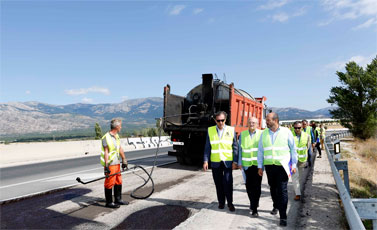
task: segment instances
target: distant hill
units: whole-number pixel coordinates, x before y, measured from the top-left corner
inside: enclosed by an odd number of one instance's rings
[[[163,112],[163,99],[158,97],[145,98],[126,100],[121,103],[107,104],[87,104],[53,105],[37,102],[27,102],[23,103],[19,102],[4,103],[0,104],[0,136],[7,136],[16,134],[39,133],[46,133],[60,131],[64,131],[94,128],[96,122],[100,123],[102,127],[108,127],[111,119],[115,117],[121,117],[125,118],[124,123],[125,128],[139,128],[143,127],[154,126],[156,117],[161,117]]]
[[[124,118],[124,127],[127,129],[137,129],[155,126],[155,118],[163,116],[163,99],[159,97],[149,97],[136,99],[126,100],[120,103],[108,104],[86,104],[54,105],[38,102],[22,102],[0,103],[0,136],[11,136],[23,134],[38,133],[60,132],[76,130],[93,130],[94,134],[94,125],[97,121],[107,131],[111,119],[115,117],[120,117]],[[270,107],[271,110],[278,113],[281,120],[288,120],[310,118],[326,118],[331,117],[329,113],[329,107],[314,111],[303,110],[296,108],[282,108]]]
[[[278,113],[280,120],[293,120],[297,119],[318,118],[330,118],[331,116],[329,112],[329,110],[331,110],[335,108],[333,107],[328,107],[321,109],[313,111],[304,110],[296,108],[292,108],[292,107],[285,108],[269,107],[272,111]]]

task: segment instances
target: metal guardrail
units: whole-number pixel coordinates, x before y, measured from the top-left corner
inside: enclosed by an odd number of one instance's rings
[[[371,199],[357,199],[351,199],[349,191],[349,183],[348,185],[348,190],[343,182],[338,170],[337,164],[344,170],[346,184],[348,183],[348,171],[347,165],[346,161],[335,161],[340,163],[334,163],[334,159],[339,160],[339,154],[334,155],[334,149],[333,147],[336,140],[337,142],[340,138],[345,137],[350,135],[349,131],[341,131],[343,132],[333,134],[325,138],[325,146],[328,158],[332,171],[340,197],[342,201],[348,223],[351,229],[360,230],[366,229],[365,228],[361,220],[361,218],[373,220],[373,229],[377,230],[377,210],[376,203],[373,203],[373,201],[369,202],[366,205],[367,200],[373,200]],[[375,208],[374,215],[369,213],[373,211],[370,207]],[[370,215],[361,215],[361,209],[363,213],[367,213]],[[353,201],[355,200],[355,205]],[[355,207],[356,204],[357,210]],[[361,203],[361,205],[358,204]]]

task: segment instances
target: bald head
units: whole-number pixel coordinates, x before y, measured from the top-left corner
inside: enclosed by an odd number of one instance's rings
[[[277,113],[272,112],[268,114],[267,117],[268,118],[269,118],[275,121],[279,122],[279,118]]]
[[[273,113],[269,113],[266,117],[266,121],[267,127],[273,131],[275,131],[279,126],[279,118],[277,113],[271,112]]]

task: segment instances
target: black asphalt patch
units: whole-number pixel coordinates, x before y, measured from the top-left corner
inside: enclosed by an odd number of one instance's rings
[[[144,209],[134,213],[129,216],[120,224],[113,229],[172,229],[177,226],[184,221],[190,216],[190,211],[186,208],[181,206],[173,205],[163,205],[159,206],[156,206]]]
[[[1,219],[1,229],[71,229],[80,224],[85,224],[88,226],[104,226],[100,223],[87,219],[75,217],[68,214],[60,213],[47,208],[51,206],[63,202],[72,198],[72,197],[79,196],[85,197],[91,190],[89,189],[76,188],[67,190],[23,200],[17,202],[0,205]],[[92,197],[88,199],[97,199]]]
[[[106,208],[104,197],[91,197],[92,190],[88,188],[73,187],[71,188],[40,194],[36,196],[19,199],[12,202],[6,202],[0,205],[0,216],[1,222],[0,229],[72,229],[79,225],[87,228],[98,229],[109,228],[101,222],[92,221],[96,218],[118,210]],[[159,192],[168,189],[193,177],[195,173],[198,169],[188,167],[189,171],[193,170],[193,173],[168,182],[155,184],[154,191]],[[52,206],[69,200],[78,204],[78,206],[70,209],[58,212],[48,208]],[[122,199],[134,203],[136,200],[130,197],[130,188],[136,187],[134,181],[132,187],[126,185],[128,180],[134,180],[136,175],[131,179],[127,179],[123,186],[123,190],[129,189],[122,193]],[[151,191],[150,182],[148,186],[144,187],[136,192],[136,195],[142,196],[147,194]],[[179,214],[177,220],[174,214],[164,218],[169,218],[169,222],[175,223],[182,218]],[[185,167],[173,165],[165,166],[166,168],[173,167],[184,170]],[[158,228],[166,228],[172,226],[170,223],[169,226],[162,225]],[[143,180],[139,178],[141,184]],[[183,214],[187,212],[185,210]]]

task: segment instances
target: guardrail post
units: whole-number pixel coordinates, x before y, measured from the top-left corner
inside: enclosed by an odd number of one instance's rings
[[[334,161],[334,163],[338,171],[341,170],[343,170],[343,176],[344,184],[349,194],[350,194],[349,178],[348,171],[348,165],[347,161]]]
[[[353,203],[361,219],[371,219],[373,223],[373,229],[376,230],[377,230],[377,199],[375,198],[371,198],[367,199],[352,199],[352,203]]]

